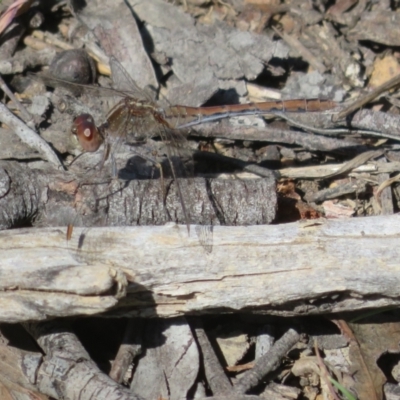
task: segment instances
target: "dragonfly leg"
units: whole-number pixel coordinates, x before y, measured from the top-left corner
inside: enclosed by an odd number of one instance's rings
[[[166,197],[166,190],[165,185],[164,174],[163,169],[161,163],[158,162],[154,159],[144,154],[138,154],[139,157],[153,164],[154,168],[158,169],[160,175],[160,179],[162,188],[163,202],[165,205]],[[152,180],[154,177],[154,173],[153,171],[151,178]]]
[[[85,154],[87,154],[87,152],[85,151],[81,153],[77,156],[67,165],[66,166],[68,170],[72,165],[74,163],[82,156]]]

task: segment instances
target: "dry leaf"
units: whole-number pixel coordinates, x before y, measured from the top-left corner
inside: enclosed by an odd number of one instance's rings
[[[400,73],[400,66],[397,58],[393,54],[389,54],[381,58],[376,57],[373,67],[369,83],[369,88],[376,88]]]

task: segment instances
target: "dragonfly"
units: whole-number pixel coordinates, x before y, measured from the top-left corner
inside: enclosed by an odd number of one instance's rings
[[[330,100],[312,99],[278,100],[255,103],[200,107],[194,107],[179,105],[161,107],[148,92],[138,87],[115,57],[110,57],[110,63],[114,85],[120,89],[102,88],[61,81],[55,78],[41,79],[50,86],[62,86],[73,90],[91,92],[95,91],[104,95],[109,95],[119,98],[115,105],[110,109],[103,123],[98,126],[90,114],[82,114],[73,119],[72,130],[84,152],[96,152],[103,143],[105,147],[102,163],[117,149],[119,143],[124,141],[128,143],[142,143],[154,137],[159,137],[164,142],[172,176],[176,184],[184,218],[188,233],[190,234],[191,216],[188,210],[188,186],[194,173],[181,162],[181,151],[185,147],[186,139],[185,131],[194,126],[231,117],[257,115],[323,111],[330,110],[336,107],[336,103]]]

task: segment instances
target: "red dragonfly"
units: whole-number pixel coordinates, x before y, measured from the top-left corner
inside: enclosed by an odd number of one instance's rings
[[[291,112],[308,112],[329,110],[337,106],[333,101],[316,99],[303,99],[280,101],[271,101],[256,103],[206,107],[190,107],[178,105],[165,108],[158,106],[146,92],[138,87],[116,59],[111,56],[110,63],[114,85],[119,88],[124,87],[130,90],[117,90],[69,83],[52,78],[43,80],[51,86],[73,87],[82,90],[96,91],[108,95],[116,96],[121,98],[108,113],[104,123],[97,127],[90,114],[81,114],[74,120],[72,131],[76,136],[83,150],[87,152],[96,152],[103,142],[105,144],[104,161],[113,151],[119,142],[124,141],[131,143],[143,142],[147,139],[157,136],[161,138],[166,145],[167,155],[173,177],[177,184],[177,188],[188,233],[190,229],[191,218],[188,212],[186,192],[188,181],[184,179],[176,179],[178,175],[189,178],[191,174],[179,164],[180,151],[186,140],[182,131],[192,126],[229,117],[269,114],[279,114]],[[183,170],[183,175],[181,170],[177,173],[178,168]]]

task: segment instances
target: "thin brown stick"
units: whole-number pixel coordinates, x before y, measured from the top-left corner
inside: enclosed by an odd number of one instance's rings
[[[214,395],[234,395],[234,390],[219,361],[202,326],[202,321],[197,318],[193,319],[194,331],[203,356],[204,369],[209,386]]]
[[[400,85],[400,74],[399,74],[378,87],[369,93],[365,95],[360,97],[352,103],[337,114],[332,116],[332,121],[336,122],[345,118],[349,115],[363,106],[367,104],[383,93]]]
[[[244,373],[235,386],[236,393],[245,393],[250,389],[258,385],[267,374],[277,368],[282,358],[292,347],[292,346],[298,342],[300,335],[293,329],[289,329],[273,346],[270,351],[256,361],[254,368]]]

